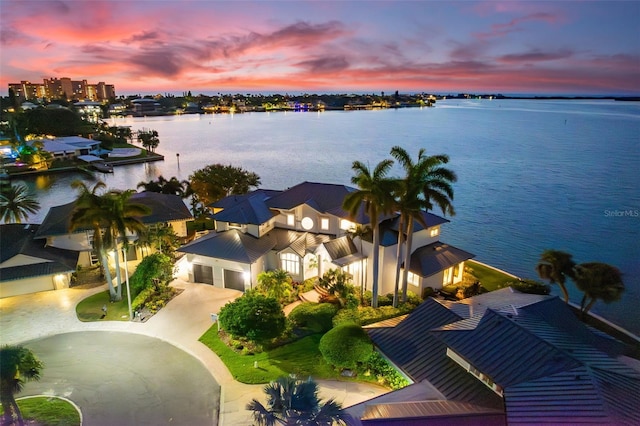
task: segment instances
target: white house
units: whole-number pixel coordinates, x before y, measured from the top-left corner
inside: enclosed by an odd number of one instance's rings
[[[342,185],[305,182],[283,191],[257,190],[245,195],[231,195],[211,205],[216,231],[177,250],[186,254],[182,260],[190,281],[241,290],[252,288],[256,283],[258,274],[266,270],[285,269],[296,282],[322,275],[328,270],[339,268],[352,274],[354,283],[364,282],[367,289],[372,288],[372,249],[371,234],[353,239],[348,232],[358,226],[367,226],[371,224],[363,209],[354,217],[342,208],[344,197],[356,189]],[[409,267],[409,290],[420,295],[426,287],[438,288],[461,281],[464,262],[474,255],[439,241],[441,225],[449,221],[431,213],[423,212],[422,218],[426,228],[416,222],[414,226],[413,253]],[[394,214],[384,218],[379,226],[381,231],[379,294],[394,292],[399,216]]]
[[[53,139],[43,139],[43,150],[51,153],[54,158],[75,158],[84,155],[100,155],[100,141],[77,136],[70,136],[66,137],[57,137]]]

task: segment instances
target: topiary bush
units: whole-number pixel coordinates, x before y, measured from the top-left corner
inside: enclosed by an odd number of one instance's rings
[[[247,292],[241,297],[232,302],[226,304],[220,311],[218,319],[222,328],[228,333],[235,337],[247,338],[249,340],[256,342],[263,342],[280,336],[286,330],[286,320],[281,306],[275,298],[262,295],[255,292]]]
[[[334,328],[327,332],[321,339],[319,345],[319,349],[326,361],[330,364],[338,368],[345,368],[356,369],[368,359],[373,351],[373,343],[367,334],[359,325],[351,323],[347,323]]]
[[[323,333],[331,329],[333,326],[332,320],[340,308],[337,305],[329,303],[314,303],[308,302],[299,305],[292,310],[288,317],[291,322],[297,327],[302,328],[307,328],[318,333]]]

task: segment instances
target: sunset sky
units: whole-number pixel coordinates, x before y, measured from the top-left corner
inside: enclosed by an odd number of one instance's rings
[[[192,92],[205,94],[263,92],[313,93],[392,92],[540,94],[640,94],[640,1],[378,1],[150,1],[58,1],[0,0],[0,93],[6,96],[9,84],[26,80],[41,84],[43,78],[58,77],[114,84],[118,95]]]

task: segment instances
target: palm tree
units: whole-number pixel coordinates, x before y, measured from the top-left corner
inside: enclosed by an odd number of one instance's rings
[[[254,399],[245,407],[252,412],[255,423],[261,426],[273,426],[277,424],[288,425],[321,425],[346,424],[346,415],[339,404],[333,398],[322,403],[318,395],[318,384],[310,378],[306,381],[298,379],[294,376],[283,376],[265,386],[264,391],[267,397],[267,406]]]
[[[33,196],[25,185],[20,184],[16,185],[11,185],[4,189],[0,193],[0,217],[4,223],[20,223],[27,220],[30,214],[35,214],[40,208],[40,204]]]
[[[556,250],[545,250],[541,255],[539,262],[536,266],[536,270],[540,278],[548,280],[550,284],[558,284],[562,292],[565,303],[569,303],[569,295],[565,284],[567,278],[575,279],[575,273],[574,269],[576,264],[572,259],[572,255],[568,253]]]
[[[70,220],[70,232],[84,228],[89,228],[93,230],[93,249],[99,255],[101,265],[108,285],[111,301],[117,300],[117,295],[113,284],[108,262],[107,251],[108,245],[104,242],[103,231],[110,225],[105,215],[105,201],[102,195],[98,192],[107,186],[104,182],[98,181],[91,190],[81,181],[73,181],[71,186],[79,191]]]
[[[379,218],[381,214],[387,214],[391,212],[394,206],[393,194],[397,185],[397,180],[385,177],[393,164],[393,160],[388,159],[380,162],[371,173],[366,165],[358,161],[353,162],[352,169],[356,172],[350,181],[360,189],[348,194],[343,201],[343,208],[348,211],[354,217],[363,204],[367,212],[373,233],[372,290],[372,307],[377,308],[378,304],[379,247],[380,241]]]
[[[122,282],[119,259],[119,240],[122,240],[122,246],[125,251],[129,249],[129,240],[127,235],[127,231],[136,234],[142,234],[146,232],[146,227],[140,219],[140,217],[150,214],[150,209],[146,206],[131,202],[130,199],[134,192],[130,190],[125,191],[111,190],[104,197],[104,213],[107,225],[107,231],[105,234],[105,244],[117,253],[114,257],[116,270],[117,292],[117,300],[120,300],[122,296]]]
[[[590,262],[577,265],[575,269],[575,281],[576,285],[584,294],[581,303],[581,314],[584,316],[593,306],[598,300],[602,300],[606,304],[619,300],[625,289],[622,279],[622,275],[620,271],[613,266],[604,263],[594,262]]]
[[[427,227],[421,212],[432,210],[437,205],[444,215],[456,215],[452,202],[454,197],[452,185],[457,179],[456,173],[442,165],[449,163],[449,157],[443,154],[427,156],[424,148],[419,150],[417,161],[413,161],[407,151],[398,146],[391,148],[391,155],[401,164],[405,171],[405,175],[397,193],[397,206],[404,220],[400,223],[404,224],[406,235],[404,258],[404,267],[402,279],[402,301],[407,302],[407,285],[412,249],[414,221],[418,221],[422,226]],[[404,230],[399,228],[400,236]],[[399,244],[401,239],[399,235]]]
[[[186,198],[188,189],[187,188],[189,184],[188,181],[179,181],[175,176],[167,180],[161,174],[157,180],[152,180],[148,182],[142,182],[138,183],[137,188],[144,188],[144,191],[166,194],[178,195],[182,198]]]
[[[0,396],[2,407],[4,411],[2,422],[3,425],[13,425],[11,424],[25,425],[19,408],[15,400],[15,394],[21,392],[26,381],[39,381],[43,364],[37,358],[32,351],[21,346],[5,345],[0,350]]]

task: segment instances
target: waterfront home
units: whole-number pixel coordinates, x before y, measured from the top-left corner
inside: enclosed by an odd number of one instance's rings
[[[44,241],[33,239],[39,228],[39,225],[31,224],[2,224],[0,228],[0,297],[8,297],[23,294],[68,288],[71,278],[71,274],[75,271],[78,260],[78,252],[47,246]]]
[[[260,272],[281,268],[288,272],[295,282],[319,276],[332,269],[342,269],[352,275],[354,284],[364,282],[366,289],[371,289],[373,244],[370,233],[361,237],[352,237],[351,231],[358,226],[371,226],[370,221],[363,208],[354,218],[342,208],[344,197],[355,189],[344,185],[304,182],[285,190],[257,190],[244,195],[231,195],[211,205],[215,231],[178,249],[185,254],[180,265],[185,268],[190,281],[243,291],[254,287]],[[409,290],[421,296],[426,287],[440,288],[444,285],[459,283],[462,279],[465,261],[473,257],[471,253],[440,242],[440,228],[449,221],[433,214],[422,212],[426,228],[416,222],[414,226],[413,251],[409,268]],[[397,260],[398,226],[399,214],[390,214],[379,225],[381,234],[379,294],[393,293]]]
[[[504,425],[514,426],[535,424],[572,425],[640,425],[640,414],[636,408],[640,391],[640,361],[628,357],[633,348],[582,323],[569,306],[557,297],[526,294],[506,288],[455,302],[427,298],[414,312],[394,326],[388,322],[380,327],[373,325],[366,329],[377,348],[413,383],[409,386],[348,408],[352,425]]]
[[[41,225],[21,224],[2,225],[0,229],[0,298],[43,291],[56,290],[69,287],[72,273],[79,267],[87,267],[97,263],[98,259],[93,249],[93,230],[85,227],[70,233],[70,219],[76,202],[72,202],[61,206],[51,207]],[[150,228],[170,226],[178,237],[187,239],[187,222],[194,219],[181,198],[177,196],[150,192],[134,193],[131,198],[133,202],[147,206],[152,212],[139,219]],[[132,244],[127,253],[127,262],[133,266],[139,263],[150,248]],[[118,249],[121,268],[124,267],[124,254]],[[137,235],[129,235],[129,239],[133,241],[137,240]],[[115,259],[109,256],[109,261],[115,263]]]
[[[43,150],[49,152],[54,159],[61,158],[73,159],[85,155],[93,155],[97,156],[101,154],[100,141],[77,136],[68,136],[66,137],[58,137],[51,139],[42,139]]]

